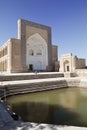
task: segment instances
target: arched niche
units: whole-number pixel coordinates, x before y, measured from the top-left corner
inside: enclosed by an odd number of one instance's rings
[[[34,34],[27,39],[26,48],[26,64],[28,68],[29,70],[31,65],[32,70],[46,70],[46,68],[48,65],[48,52],[47,43],[46,42],[40,34],[36,33]]]
[[[70,71],[70,65],[68,60],[65,60],[63,64],[64,70],[64,72]]]

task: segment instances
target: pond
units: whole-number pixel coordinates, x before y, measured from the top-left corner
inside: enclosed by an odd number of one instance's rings
[[[65,88],[63,89],[59,89],[48,91],[33,93],[26,94],[20,95],[12,96],[7,99],[8,104],[11,106],[13,111],[20,115],[23,121],[34,122],[41,123],[45,123],[61,125],[67,125],[82,126],[86,126],[87,128],[87,89],[81,88]]]

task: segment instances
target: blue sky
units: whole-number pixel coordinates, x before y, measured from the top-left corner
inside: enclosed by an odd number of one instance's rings
[[[52,43],[56,45],[58,45],[58,55],[59,59],[61,55],[64,54],[71,52],[75,55],[79,56],[77,57],[87,58],[87,0],[0,0],[0,46],[4,44],[9,38],[17,38],[17,20],[21,18],[24,19],[42,24],[49,26],[52,28]]]

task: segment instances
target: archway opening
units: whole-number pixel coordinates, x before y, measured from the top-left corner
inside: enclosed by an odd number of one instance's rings
[[[64,72],[70,71],[70,68],[69,61],[67,60],[65,61],[63,67],[64,65]]]
[[[42,71],[46,70],[46,68],[48,65],[48,52],[47,45],[46,41],[42,38],[40,34],[36,33],[37,34],[34,34],[30,37],[27,39],[26,48],[27,52],[26,50],[27,54],[26,52],[26,64],[29,69],[30,70],[34,70],[32,71],[37,70]]]

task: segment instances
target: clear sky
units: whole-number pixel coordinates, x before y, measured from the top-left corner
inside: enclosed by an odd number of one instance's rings
[[[17,38],[17,20],[22,18],[23,19],[35,22],[49,26],[52,28],[52,44],[58,45],[59,49],[58,50],[59,59],[62,54],[70,53],[71,52],[79,57],[87,59],[87,0],[0,0],[0,46],[6,42],[9,38]]]

